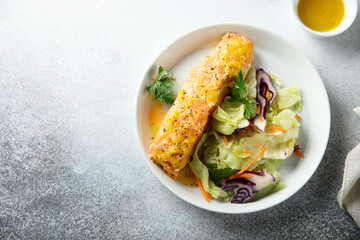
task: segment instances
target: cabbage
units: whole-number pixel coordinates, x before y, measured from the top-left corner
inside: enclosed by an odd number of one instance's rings
[[[248,177],[245,177],[245,179],[256,184],[254,186],[253,189],[254,193],[257,192],[266,187],[271,183],[275,182],[275,177],[267,173],[264,169],[260,169],[260,172],[254,172],[246,171],[243,173],[247,173],[252,174]]]
[[[254,193],[254,195],[252,201],[254,201],[263,197],[269,194],[280,190],[286,188],[286,184],[280,180],[280,173],[276,171],[273,175],[275,179],[275,182],[269,184],[264,188],[259,191],[260,192]]]
[[[251,175],[248,177],[235,179],[228,181],[223,180],[221,187],[224,190],[232,190],[234,194],[234,198],[232,199],[231,203],[244,203],[252,199],[254,195],[253,194],[261,191],[269,186],[272,186],[275,182],[275,177],[269,174],[263,169],[261,169],[260,172],[252,172],[246,171],[244,172]]]
[[[221,188],[227,191],[232,190],[234,195],[233,200],[232,198],[231,203],[244,203],[252,199],[254,190],[253,189],[256,184],[252,182],[248,181],[243,178],[238,178],[225,183]]]
[[[257,87],[257,100],[260,111],[253,121],[253,124],[262,132],[264,132],[266,127],[267,119],[266,120],[267,109],[269,105],[273,104],[278,94],[276,89],[271,80],[270,76],[261,68],[256,71]],[[268,99],[268,93],[270,93],[270,99]]]
[[[271,193],[275,192],[284,188],[286,188],[286,184],[284,182],[280,181],[280,174],[277,170],[282,162],[284,160],[278,159],[267,159],[255,169],[259,171],[262,169],[265,169],[267,173],[271,174],[275,179],[275,182],[271,183],[264,188],[258,192],[254,194],[254,198],[251,200],[255,200],[263,197]]]
[[[301,101],[301,98],[299,90],[297,86],[293,86],[279,90],[278,91],[278,95],[275,102],[279,109],[285,109],[290,107]]]

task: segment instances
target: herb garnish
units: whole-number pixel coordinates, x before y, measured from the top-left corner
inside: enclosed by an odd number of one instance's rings
[[[220,178],[225,178],[230,176],[234,174],[235,174],[236,170],[231,168],[218,168],[218,165],[215,163],[208,163],[209,176],[214,182],[214,183],[218,185]]]
[[[163,99],[167,104],[173,104],[174,102],[174,94],[171,89],[174,85],[173,81],[177,80],[173,77],[173,73],[171,76],[167,76],[169,72],[165,71],[160,65],[159,70],[159,72],[155,82],[154,82],[148,87],[146,89],[150,97],[154,92],[155,94],[155,99],[162,103]]]
[[[238,75],[235,76],[234,79],[235,84],[234,84],[233,88],[229,88],[229,93],[230,99],[228,99],[228,102],[236,102],[243,103],[245,106],[244,116],[247,120],[248,119],[250,118],[253,111],[253,106],[251,102],[248,98],[243,96],[247,91],[246,87],[246,83],[244,79],[245,72],[244,68],[239,71]]]

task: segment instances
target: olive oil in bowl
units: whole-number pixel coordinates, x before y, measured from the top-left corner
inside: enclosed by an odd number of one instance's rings
[[[345,13],[345,9],[344,4],[342,0],[299,0],[297,7],[298,16],[303,23],[305,25],[309,28],[315,31],[321,32],[325,32],[330,31],[334,29],[340,25],[344,18]]]

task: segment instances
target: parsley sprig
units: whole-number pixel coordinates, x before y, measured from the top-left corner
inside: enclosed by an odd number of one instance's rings
[[[235,76],[234,80],[235,84],[234,84],[233,88],[229,88],[229,93],[230,99],[227,100],[230,102],[237,102],[242,103],[245,105],[245,109],[244,114],[245,118],[248,119],[250,118],[253,111],[253,106],[250,100],[246,97],[244,97],[245,92],[247,94],[246,83],[244,78],[245,72],[244,68],[239,71],[238,75]]]
[[[218,184],[220,179],[221,178],[225,178],[230,176],[234,174],[235,174],[236,170],[231,168],[218,168],[218,165],[215,163],[208,163],[209,177],[213,180],[215,184]]]
[[[171,76],[168,76],[169,73],[166,71],[160,66],[158,75],[155,81],[148,87],[146,89],[150,97],[154,92],[155,94],[155,99],[162,103],[163,99],[167,104],[173,104],[174,102],[174,94],[171,89],[174,85],[173,81],[177,80],[173,77],[173,73]]]

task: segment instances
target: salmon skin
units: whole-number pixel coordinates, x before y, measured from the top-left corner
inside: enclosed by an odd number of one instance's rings
[[[228,92],[228,87],[233,85],[234,76],[243,68],[245,69],[245,77],[251,67],[253,62],[253,45],[251,41],[242,35],[235,33],[226,33],[210,55],[202,59],[200,65],[194,67],[188,75],[173,105],[167,113],[160,129],[154,141],[150,146],[148,155],[150,159],[162,167],[168,173],[171,178],[175,179],[181,169],[187,165],[201,137],[207,130],[210,123],[211,116],[214,111],[223,101]]]

